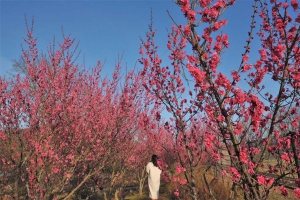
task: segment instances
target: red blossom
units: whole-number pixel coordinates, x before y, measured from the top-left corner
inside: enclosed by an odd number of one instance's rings
[[[287,161],[285,162],[290,163],[290,159],[288,153],[284,152],[283,152],[281,156],[281,159]]]
[[[212,30],[215,31],[219,30],[220,28],[227,24],[227,20],[220,20],[222,21],[215,22],[213,25]]]
[[[292,126],[296,128],[300,125],[299,124],[298,120],[293,120],[292,122]]]
[[[263,175],[259,175],[257,178],[258,183],[262,185],[265,185],[266,183],[265,177]]]
[[[237,71],[231,71],[231,74],[234,80],[236,81],[240,81],[240,77]]]
[[[144,53],[142,46],[140,46],[140,53],[143,57]]]
[[[179,196],[179,192],[177,188],[176,188],[174,192],[174,195],[178,197]]]
[[[247,158],[248,160],[248,155],[244,152],[240,152],[240,158],[241,162],[245,163],[246,165],[248,162]]]
[[[184,28],[184,33],[186,36],[190,36],[191,34],[190,26],[188,25],[187,24]]]
[[[287,189],[283,186],[280,186],[280,190],[282,195],[284,196],[288,196],[288,192],[289,193]]]
[[[206,73],[199,69],[193,66],[188,63],[187,67],[190,72],[194,77],[196,81],[201,82],[205,79],[205,75]]]
[[[235,127],[235,134],[240,135],[243,131],[244,129],[242,124],[240,123],[238,123]]]
[[[237,169],[233,167],[229,167],[227,171],[231,174],[231,178],[233,182],[234,181],[235,182],[240,180],[241,176]]]
[[[291,0],[291,6],[293,7],[294,11],[297,11],[298,9],[298,1],[296,0]]]
[[[300,199],[300,188],[296,188],[295,190],[294,188],[294,194],[295,198]]]
[[[298,14],[297,18],[294,20],[299,23],[300,23],[300,14]]]
[[[209,7],[209,5],[211,2],[211,0],[200,0],[199,2],[201,7],[204,8],[206,8],[208,5]]]

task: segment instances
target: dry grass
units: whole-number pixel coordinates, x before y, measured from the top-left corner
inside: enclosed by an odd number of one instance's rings
[[[289,190],[289,195],[285,197],[283,195],[282,196],[280,192],[272,190],[269,195],[268,198],[270,200],[295,200],[294,194],[292,190]]]
[[[170,182],[166,183],[162,183],[160,190],[160,200],[172,200],[179,199],[190,200],[189,193],[187,186],[181,185],[179,185],[173,182]],[[220,199],[224,200],[228,199],[230,190],[231,183],[228,180],[220,178],[221,179],[216,179],[214,175],[212,170],[208,171],[206,176],[211,188],[213,193],[216,198],[216,199]],[[196,176],[199,194],[201,194],[202,199],[204,199],[209,200],[210,198],[208,192],[205,188],[206,188],[204,182],[202,172],[205,168],[203,166],[196,169],[195,174]],[[149,200],[147,188],[144,192],[143,196],[139,196],[138,191],[135,191],[131,194],[126,197],[125,196],[125,200]],[[180,195],[178,199],[173,193],[176,187],[177,189],[178,187]],[[183,173],[182,175],[181,179],[182,177],[183,179]]]
[[[211,189],[211,192],[216,199],[220,199],[224,200],[229,198],[230,192],[231,183],[230,179],[224,176],[221,176],[212,166],[205,174],[206,179],[210,189]],[[198,166],[195,171],[196,183],[197,184],[198,196],[201,196],[203,200],[204,199],[208,200],[212,199],[212,198],[209,193],[208,188],[205,182],[203,174],[207,167],[207,166],[202,165],[204,166]],[[182,197],[186,196],[187,197],[189,193],[187,190],[185,194],[184,192]],[[186,198],[187,200],[191,198]]]
[[[134,191],[129,195],[124,198],[124,200],[147,200],[151,199],[149,197],[148,190],[146,189],[143,194],[144,195],[140,196],[138,191]],[[160,193],[159,200],[170,200],[170,196],[167,192],[166,189],[166,183],[162,183],[160,188],[160,192],[158,193]]]
[[[148,195],[144,194],[142,195],[144,196],[141,196],[137,193],[130,195],[124,198],[124,200],[149,200],[149,199]]]
[[[286,197],[285,197],[280,194],[280,192],[272,190],[270,193],[270,195],[268,197],[269,200],[295,200],[294,195],[292,190],[289,190],[289,195]],[[124,200],[148,200],[150,199],[148,195],[145,191],[142,196],[139,196],[138,192],[133,192],[133,193],[124,198]],[[163,185],[161,188],[159,200],[166,200],[177,199],[171,196],[173,195],[168,194],[166,190],[166,185]],[[227,190],[221,185],[219,185],[218,188],[218,193],[221,194],[225,191],[225,192],[227,193],[230,190],[226,191],[225,190]],[[243,198],[241,195],[235,200],[243,200]],[[200,199],[208,199],[210,198],[205,198],[205,196],[201,195],[203,197]],[[225,200],[229,198],[220,198],[221,200]],[[185,198],[180,198],[186,200],[189,198],[187,197]],[[217,198],[218,200],[220,199],[218,198]]]
[[[139,194],[137,193],[132,195],[131,195],[124,198],[124,200],[148,200],[150,199],[148,195],[144,194],[142,195],[144,196],[139,196]],[[169,200],[168,196],[164,195],[160,195],[159,198],[159,200]]]
[[[229,199],[230,191],[232,182],[229,177],[223,177],[220,175],[218,179],[215,178],[215,174],[213,170],[209,170],[206,175],[207,180],[210,185],[213,194],[217,200],[225,200]],[[179,199],[190,200],[189,193],[190,192],[186,186],[181,186],[173,182],[166,183],[162,183],[160,190],[160,200],[174,200]],[[209,195],[204,182],[202,172],[204,170],[204,166],[200,166],[202,167],[197,168],[195,173],[196,175],[196,180],[198,187],[199,194],[198,195],[201,199],[208,200],[213,199]],[[276,189],[272,189],[268,197],[269,200],[290,200],[295,199],[294,197],[293,190],[289,190],[289,195],[286,197],[282,196],[277,186],[277,192]],[[134,191],[124,199],[126,200],[149,200],[147,187],[145,188],[143,196],[139,196],[138,191]],[[175,197],[173,193],[175,188],[179,188],[180,198]],[[238,191],[237,195],[236,200],[243,200],[242,191]],[[272,160],[269,161],[272,162]]]

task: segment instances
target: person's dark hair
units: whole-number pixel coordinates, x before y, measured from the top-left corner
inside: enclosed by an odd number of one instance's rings
[[[158,167],[157,160],[158,162],[158,156],[156,155],[152,155],[151,161],[154,165],[154,166]]]

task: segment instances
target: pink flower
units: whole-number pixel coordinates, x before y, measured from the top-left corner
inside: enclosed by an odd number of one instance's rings
[[[241,175],[236,168],[233,167],[229,167],[228,170],[229,173],[231,173],[231,177],[232,181],[239,181],[241,177]]]
[[[179,195],[178,188],[176,188],[174,192],[174,195],[178,197]]]
[[[186,12],[186,15],[190,22],[194,22],[196,19],[196,15],[195,11],[194,11],[190,9]]]
[[[211,57],[211,60],[209,62],[211,69],[213,72],[216,72],[217,65],[219,64],[220,60],[219,55],[215,52],[214,52]]]
[[[227,172],[225,171],[227,170],[222,170],[221,172],[222,176],[225,176]]]
[[[191,148],[195,148],[196,146],[195,142],[191,141],[192,142],[189,142],[188,146]]]
[[[140,53],[143,57],[144,53],[142,46],[140,46]]]
[[[248,164],[248,171],[251,175],[255,174],[254,169],[254,167],[257,165],[250,161],[246,164]]]
[[[204,140],[206,149],[209,150],[211,150],[213,147],[212,141],[208,138],[205,138]]]
[[[182,167],[180,163],[177,163],[176,168],[176,173],[179,174],[184,171],[186,170],[184,169],[186,168]]]
[[[220,73],[219,72],[217,79],[215,81],[216,84],[220,86],[222,86],[226,89],[229,89],[231,84],[230,80],[228,79],[227,78],[224,74]]]
[[[202,82],[203,79],[204,81],[206,73],[199,69],[193,66],[189,63],[188,62],[187,67],[188,69],[197,82]]]
[[[243,125],[240,123],[238,123],[235,127],[235,129],[234,130],[237,135],[240,135],[244,130]]]
[[[281,156],[281,159],[284,160],[289,163],[290,161],[289,155],[285,152],[283,152]]]
[[[223,34],[222,37],[222,41],[223,45],[227,48],[229,47],[228,36],[227,34]]]
[[[293,120],[292,122],[292,126],[296,128],[297,128],[299,124],[298,121],[299,120]]]
[[[185,179],[183,181],[182,179],[179,183],[182,185],[185,185],[187,182],[187,180]]]
[[[178,4],[182,6],[186,6],[188,4],[188,0],[179,0],[178,3]]]
[[[300,188],[296,188],[295,190],[294,188],[294,194],[295,198],[296,198],[300,199]]]
[[[212,28],[214,31],[219,30],[222,26],[223,25],[219,22],[215,22]]]
[[[252,68],[252,65],[248,64],[244,64],[243,69],[243,70],[241,71],[246,72]]]
[[[240,152],[240,158],[241,162],[246,163],[244,164],[248,163],[247,159],[248,157],[246,153],[242,152]]]
[[[200,0],[199,2],[201,7],[203,8],[207,7],[210,3],[210,0]]]
[[[184,34],[188,36],[190,36],[191,35],[190,26],[188,25],[187,24],[184,28]]]
[[[2,141],[6,140],[6,135],[2,132],[0,130],[0,140],[4,140]]]
[[[242,90],[241,88],[237,88],[233,90],[234,96],[235,94],[235,99],[237,103],[242,105],[244,103],[245,99],[245,95]],[[237,124],[235,128],[236,129],[240,129],[238,130],[241,132],[237,133],[235,130],[236,134],[239,134],[243,131],[243,127],[242,124],[238,123]]]
[[[219,161],[220,159],[220,154],[218,153],[213,153],[212,156],[215,162]]]
[[[267,186],[271,186],[273,184],[274,180],[274,178],[269,179],[269,178],[264,179],[266,180],[266,184]]]
[[[298,4],[297,0],[291,0],[291,4],[295,12],[296,11],[298,10]]]
[[[73,175],[72,174],[68,174],[70,173],[66,174],[66,177],[69,178]]]
[[[212,30],[216,31],[220,29],[220,28],[226,24],[227,24],[227,20],[222,20],[218,22],[215,22],[212,28]]]
[[[52,167],[52,171],[55,173],[58,173],[60,170],[56,167]]]
[[[203,36],[202,34],[202,38],[208,41],[211,41],[212,39],[210,36],[211,31],[209,29],[205,28],[204,31]]]
[[[163,160],[159,159],[157,161],[158,166],[162,166],[162,161]]]
[[[280,186],[280,190],[282,195],[285,196],[289,195],[288,194],[288,190],[283,186]]]
[[[221,43],[217,42],[216,42],[214,47],[214,51],[215,49],[217,53],[220,53],[222,49]]]
[[[221,115],[220,114],[217,118],[217,120],[221,122],[225,121],[225,117]]]
[[[174,182],[178,182],[180,179],[177,177],[173,177],[172,180]]]
[[[242,59],[242,62],[246,63],[248,61],[249,55],[244,55]]]
[[[261,185],[265,185],[266,183],[265,177],[261,175],[260,174],[257,178],[258,183]]]
[[[209,16],[210,17],[214,19],[216,19],[219,15],[220,11],[219,11],[216,9],[210,9],[208,14]]]
[[[294,20],[299,23],[300,23],[300,14],[298,14],[297,18]]]

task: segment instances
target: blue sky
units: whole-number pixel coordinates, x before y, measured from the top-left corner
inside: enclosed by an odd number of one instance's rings
[[[62,41],[62,32],[61,27],[63,27],[65,35],[71,34],[71,36],[80,42],[79,49],[81,53],[78,61],[80,65],[85,56],[85,67],[93,67],[100,60],[105,63],[103,74],[110,74],[114,68],[114,64],[119,55],[123,54],[123,66],[127,65],[128,69],[132,69],[137,62],[137,67],[140,67],[136,60],[140,57],[139,53],[140,37],[145,38],[145,34],[148,30],[148,25],[150,21],[150,11],[152,7],[154,28],[157,30],[156,43],[159,47],[162,55],[167,56],[166,48],[167,36],[167,29],[170,30],[173,23],[165,10],[169,10],[175,20],[179,23],[184,23],[184,18],[179,8],[170,0],[114,0],[110,1],[96,0],[82,0],[72,1],[66,0],[62,1],[58,0],[46,1],[30,1],[0,0],[1,15],[0,38],[0,76],[4,76],[8,77],[11,70],[12,60],[20,58],[21,52],[21,44],[24,44],[23,39],[26,35],[24,16],[25,13],[30,24],[33,15],[35,20],[34,27],[34,36],[38,37],[37,45],[40,51],[46,52],[48,44],[53,41],[53,37],[56,36],[56,42]],[[223,31],[229,34],[230,48],[225,54],[222,63],[222,71],[229,74],[231,70],[237,68],[241,58],[250,23],[250,16],[252,12],[252,0],[238,0],[236,4],[227,10],[224,17],[229,20]]]

